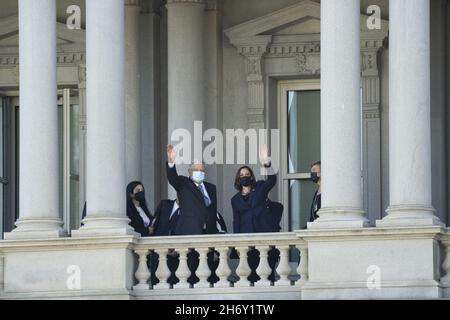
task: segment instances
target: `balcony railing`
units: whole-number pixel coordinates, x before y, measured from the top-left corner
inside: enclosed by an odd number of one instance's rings
[[[237,288],[247,288],[247,293],[258,292],[263,288],[271,288],[276,287],[282,291],[287,288],[300,291],[301,286],[308,280],[308,254],[306,242],[293,233],[271,233],[267,234],[233,234],[198,236],[163,237],[145,238],[140,239],[134,247],[138,260],[135,275],[137,282],[132,289],[137,294],[152,294],[156,296],[165,291],[169,294],[180,289],[186,294],[186,289],[195,292],[200,289],[205,294],[218,288],[227,291],[233,291]]]

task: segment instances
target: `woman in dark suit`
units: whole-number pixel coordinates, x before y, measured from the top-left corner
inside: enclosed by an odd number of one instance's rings
[[[275,186],[277,178],[276,173],[272,170],[267,148],[264,145],[260,153],[260,161],[268,172],[273,171],[267,177],[266,181],[257,181],[251,168],[244,166],[240,168],[237,172],[234,185],[238,192],[231,200],[233,211],[233,221],[234,233],[248,233],[279,232],[279,225],[274,218],[269,206],[268,195],[271,189]],[[261,278],[256,274],[256,269],[259,259],[257,250],[250,250],[248,253],[248,263],[252,271],[251,275],[248,277],[248,281],[255,282]],[[279,250],[273,249],[269,251],[268,261],[272,271],[269,280],[275,282],[275,264],[279,257]],[[231,257],[237,258],[235,249],[231,252]]]
[[[153,235],[153,225],[152,225],[154,218],[151,214],[147,206],[145,198],[145,190],[142,183],[138,181],[134,181],[129,183],[126,189],[127,217],[131,220],[130,224],[136,232],[141,234],[141,236],[146,237]]]
[[[274,224],[268,206],[268,195],[271,189],[275,186],[277,177],[275,173],[268,175],[266,181],[257,181],[251,168],[247,166],[243,166],[237,172],[234,185],[238,192],[231,200],[233,211],[233,221],[234,233],[250,233],[273,232],[280,230]],[[271,167],[270,160],[268,156],[267,148],[263,147],[260,154],[260,160],[268,172]]]

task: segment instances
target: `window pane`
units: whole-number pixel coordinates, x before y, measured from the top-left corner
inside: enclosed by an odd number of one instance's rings
[[[317,185],[309,180],[289,180],[289,201],[290,223],[290,230],[292,231],[306,228],[308,222],[310,217],[310,210],[314,194],[317,189]]]
[[[288,91],[288,163],[289,173],[305,173],[310,172],[310,164],[320,159],[320,90],[312,91]]]

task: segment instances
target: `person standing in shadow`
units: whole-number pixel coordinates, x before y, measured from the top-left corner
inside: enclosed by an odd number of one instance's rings
[[[311,175],[311,180],[318,185],[318,188],[315,193],[313,197],[313,198],[310,211],[310,222],[312,222],[319,218],[318,213],[321,208],[321,163],[322,162],[318,161],[311,165],[311,170],[310,177]]]

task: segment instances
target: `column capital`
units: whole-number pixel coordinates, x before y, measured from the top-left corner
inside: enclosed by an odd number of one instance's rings
[[[253,57],[257,56],[262,57],[267,51],[270,44],[272,40],[272,35],[263,35],[261,36],[257,36],[245,38],[234,38],[230,39],[231,44],[237,48],[239,53],[244,56],[248,58],[249,56],[253,56]]]
[[[83,89],[86,88],[86,66],[85,64],[81,64],[79,65],[78,66],[78,87]]]

